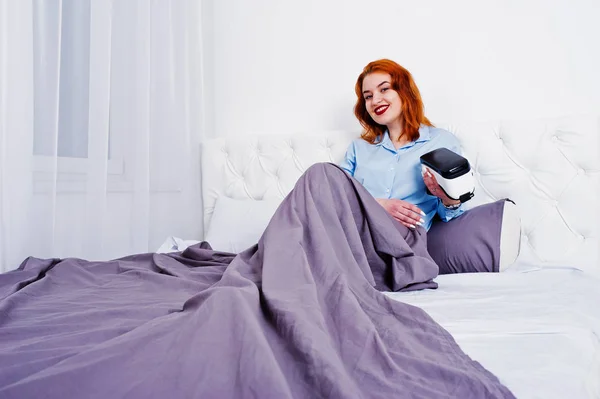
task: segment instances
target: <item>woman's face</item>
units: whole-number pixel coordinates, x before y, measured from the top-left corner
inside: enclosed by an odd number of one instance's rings
[[[378,124],[387,126],[392,123],[398,120],[402,111],[402,102],[397,92],[392,89],[392,80],[389,74],[381,72],[373,72],[364,77],[362,86],[363,96],[365,100],[366,109],[373,120]]]

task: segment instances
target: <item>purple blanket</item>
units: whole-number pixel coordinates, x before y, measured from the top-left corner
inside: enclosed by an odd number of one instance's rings
[[[390,299],[378,291],[433,288],[438,269],[427,253],[424,229],[409,230],[392,220],[362,187],[333,164],[319,164],[309,168],[279,208],[258,244],[237,256],[211,251],[205,243],[171,255],[143,254],[107,262],[92,262],[76,259],[53,260],[27,259],[18,270],[0,276],[0,398],[424,398],[513,398],[512,394],[489,372],[463,353],[449,334],[420,309]]]

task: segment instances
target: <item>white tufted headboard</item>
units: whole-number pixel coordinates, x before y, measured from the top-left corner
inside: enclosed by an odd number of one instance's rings
[[[520,259],[545,266],[567,265],[600,274],[598,227],[598,198],[600,175],[600,116],[582,116],[526,121],[478,123],[454,125],[439,125],[455,134],[461,142],[465,156],[470,160],[477,179],[476,196],[466,204],[470,207],[508,197],[515,201],[520,211],[522,222],[522,242]],[[202,180],[205,233],[208,229],[216,201],[219,196],[256,200],[283,198],[293,187],[296,181],[306,168],[316,162],[340,162],[350,141],[358,136],[358,132],[329,132],[324,134],[264,135],[214,139],[204,143],[202,154]]]

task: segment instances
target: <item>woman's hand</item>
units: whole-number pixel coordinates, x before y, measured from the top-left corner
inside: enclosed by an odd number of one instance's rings
[[[379,204],[395,219],[407,227],[414,229],[416,225],[422,225],[425,221],[421,218],[425,215],[420,208],[406,201],[395,199],[376,199]]]
[[[447,207],[453,205],[460,204],[460,200],[454,200],[448,197],[444,191],[439,185],[434,175],[424,166],[422,166],[422,172],[423,180],[430,193],[435,196],[441,199],[442,203]]]

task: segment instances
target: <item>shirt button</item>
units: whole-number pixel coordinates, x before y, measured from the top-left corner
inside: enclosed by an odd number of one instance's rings
[[[388,189],[386,189],[386,193],[389,193],[391,191]]]

